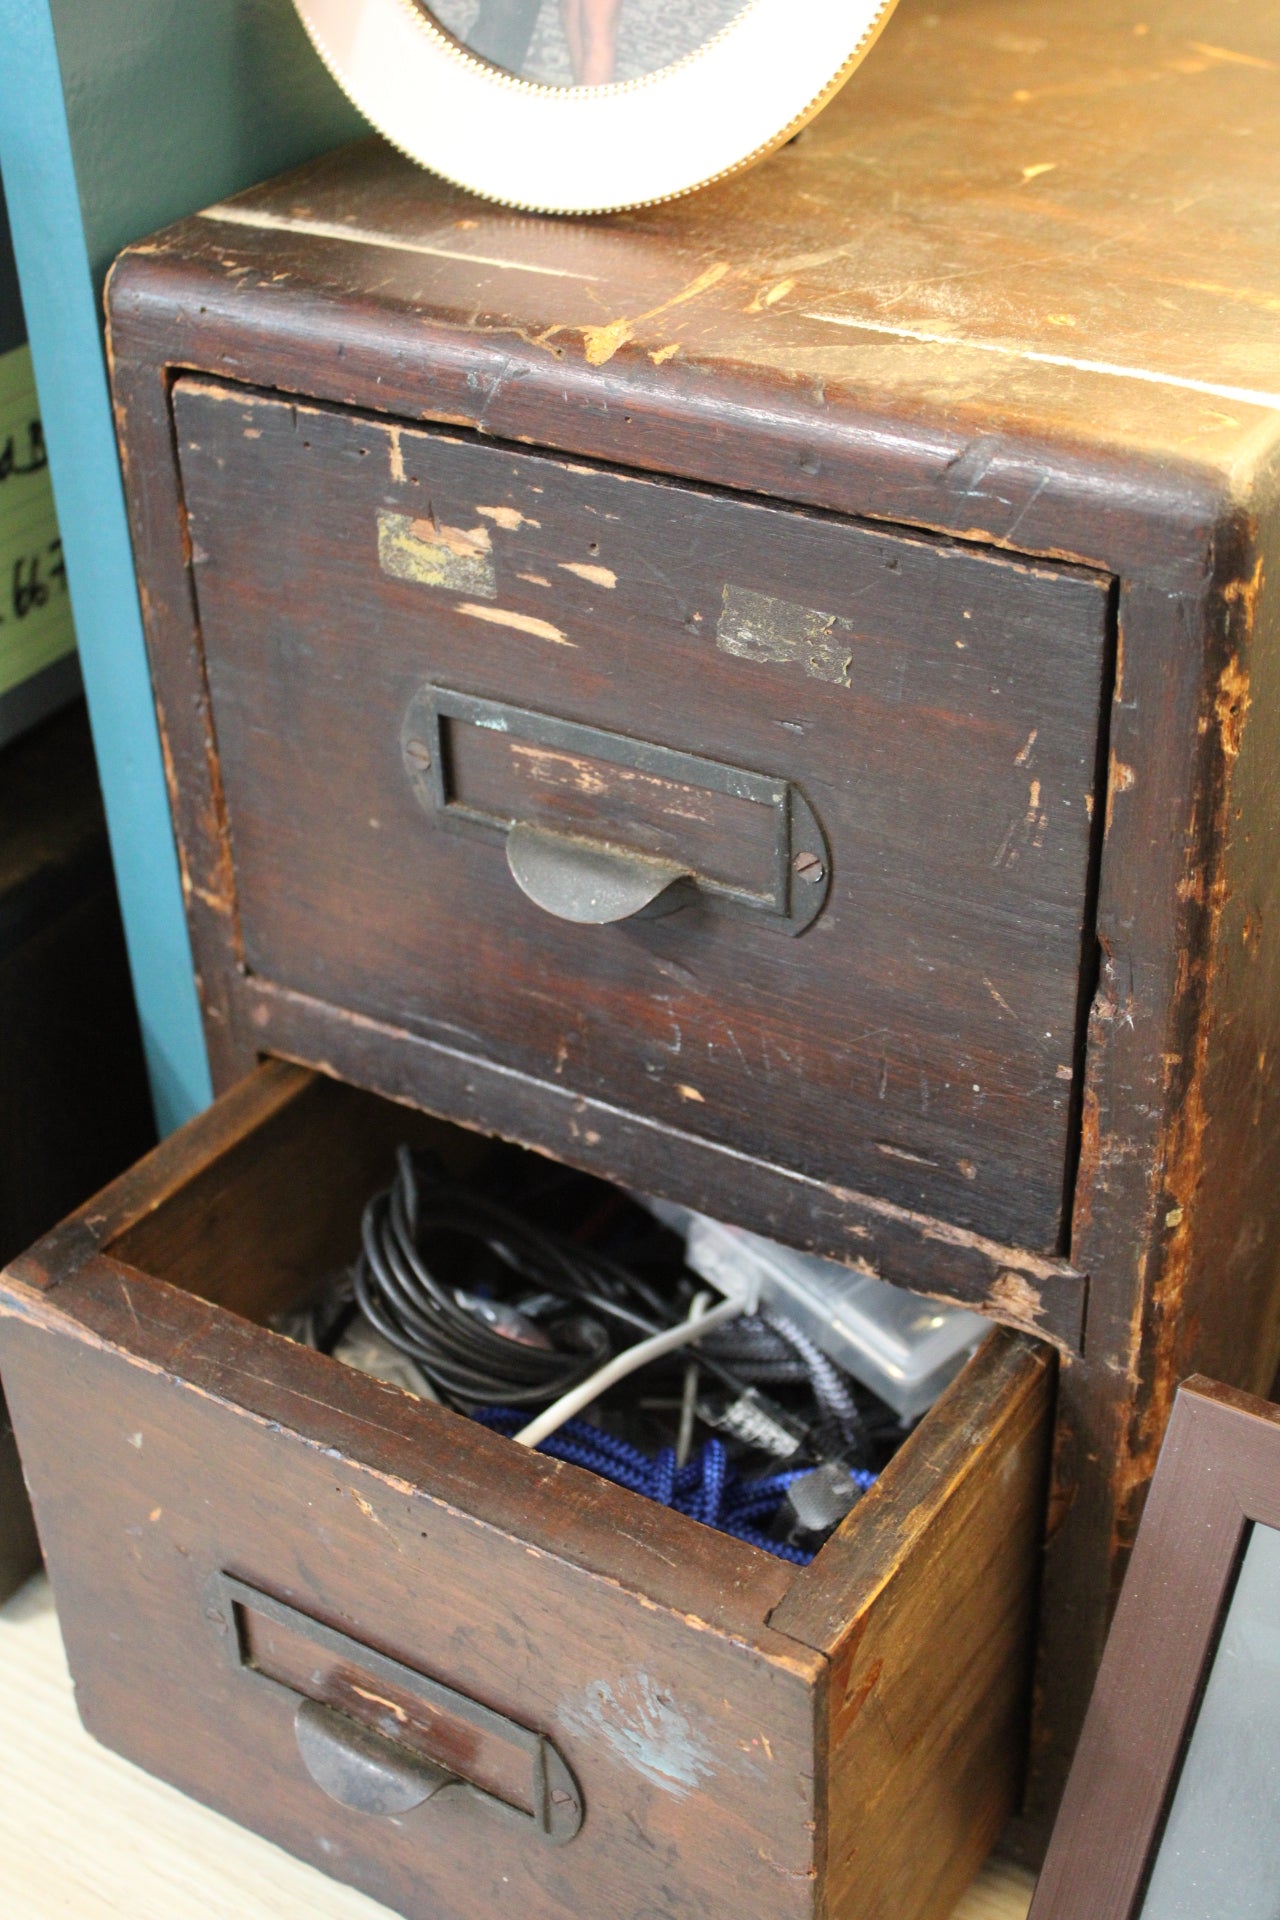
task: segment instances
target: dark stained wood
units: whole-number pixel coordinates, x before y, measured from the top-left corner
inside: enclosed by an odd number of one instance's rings
[[[89,1257],[146,1223],[166,1202],[203,1177],[215,1176],[220,1160],[310,1092],[313,1076],[287,1064],[272,1061],[236,1085],[180,1132],[169,1137],[44,1236],[37,1247],[14,1259],[7,1270],[28,1287],[44,1289],[65,1283]]]
[[[245,963],[253,975],[536,1075],[747,1154],[1052,1255],[1060,1240],[1108,605],[1108,581],[482,446],[183,380],[175,391],[175,415]],[[445,830],[418,805],[399,750],[405,710],[425,682],[795,782],[815,810],[832,851],[833,889],[817,922],[797,940],[757,916],[689,908],[658,920],[588,928],[555,920],[514,887],[499,840]],[[422,529],[387,555],[378,531],[394,511],[395,525]],[[689,858],[679,814],[654,852]],[[756,625],[731,615],[746,594]]]
[[[133,249],[112,282],[113,353],[135,532],[211,1049],[224,1087],[262,1050],[277,1050],[505,1131],[606,1167],[648,1157],[666,1183],[681,1135],[652,1128],[643,1151],[629,1137],[640,1122],[602,1099],[584,1109],[574,1143],[550,1056],[524,1079],[411,1031],[244,974],[237,897],[174,454],[173,373],[237,382],[325,406],[471,435],[856,520],[889,535],[908,530],[1114,579],[1117,658],[1099,742],[1107,772],[1094,897],[1097,944],[1078,981],[1087,1036],[1068,1153],[1070,1231],[1057,1254],[1089,1286],[1084,1355],[1061,1372],[1026,1847],[1046,1834],[1178,1378],[1202,1365],[1247,1388],[1270,1382],[1280,1340],[1273,1247],[1280,1228],[1280,950],[1274,737],[1280,652],[1276,607],[1280,150],[1280,15],[1257,0],[1222,9],[1177,0],[1142,21],[1121,0],[904,0],[871,61],[805,136],[752,173],[675,205],[597,221],[534,220],[472,202],[369,142]],[[950,1213],[892,1222],[813,1191],[820,1227],[808,1226],[796,1174],[690,1150],[690,1179],[707,1209],[810,1242],[868,1226],[891,1277],[903,1277],[914,1235],[932,1288]],[[967,1288],[989,1294],[1000,1268],[964,1253]]]
[[[642,1169],[645,1189],[713,1214],[724,1213],[724,1152],[703,1137],[583,1097],[557,1080],[521,1076],[464,1052],[364,1017],[358,1022],[320,1002],[251,979],[244,994],[257,1042],[275,1054],[317,1066],[386,1095],[548,1152],[579,1168],[608,1177],[622,1166]],[[1089,1282],[1072,1267],[839,1185],[818,1182],[783,1167],[747,1161],[732,1210],[739,1225],[816,1252],[836,1254],[858,1269],[980,1312],[1051,1341],[1065,1352],[1082,1347]]]
[[[351,1088],[309,1080],[298,1093],[185,1182],[171,1204],[160,1203],[109,1242],[113,1257],[234,1311],[261,1320],[295,1303],[320,1274],[348,1265],[358,1252],[360,1215],[370,1195],[392,1180],[396,1146],[405,1141],[460,1169],[476,1157],[479,1144],[467,1136]]]
[[[922,1785],[914,1754],[836,1737],[828,1686],[856,1639],[879,1645],[874,1687],[895,1712],[919,1685],[918,1610],[952,1601],[951,1641],[932,1682],[933,1789],[973,1803],[991,1831],[1014,1802],[1017,1754],[986,1729],[1027,1682],[1033,1559],[1023,1509],[1038,1502],[1048,1417],[1044,1350],[999,1330],[905,1445],[883,1485],[808,1569],[799,1569],[296,1346],[242,1316],[267,1312],[307,1247],[321,1270],[330,1253],[304,1215],[329,1180],[348,1190],[347,1159],[373,1124],[368,1098],[291,1068],[269,1064],[118,1183],[80,1223],[95,1249],[63,1269],[67,1237],[53,1236],[6,1276],[0,1296],[0,1342],[83,1714],[90,1731],[134,1760],[417,1920],[503,1911],[700,1915],[724,1905],[760,1920],[878,1920],[879,1881],[836,1873],[832,1839],[859,1807],[865,1843],[891,1859]],[[230,1659],[210,1584],[221,1571],[552,1738],[584,1790],[587,1824],[565,1849],[547,1848],[470,1803],[379,1823],[336,1807],[307,1779],[293,1743],[291,1710]],[[247,1202],[231,1311],[175,1285],[219,1191],[231,1219],[241,1189]],[[954,1866],[924,1861],[904,1895],[910,1920],[945,1920]],[[263,1661],[284,1680],[303,1677],[294,1648],[250,1636]],[[272,1185],[281,1219],[257,1263],[252,1238]],[[215,1226],[213,1267],[230,1267],[232,1229]],[[991,1706],[975,1714],[969,1688],[980,1670]],[[80,1453],[69,1472],[64,1435],[74,1415]],[[322,1665],[314,1684],[326,1699],[341,1682]],[[304,1143],[316,1184],[297,1180]]]

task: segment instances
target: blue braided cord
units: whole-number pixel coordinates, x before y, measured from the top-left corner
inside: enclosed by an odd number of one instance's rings
[[[585,1468],[629,1490],[650,1498],[659,1497],[653,1461],[640,1450],[583,1422],[571,1421],[543,1442],[537,1450],[548,1455]],[[527,1416],[517,1411],[500,1407],[479,1410],[474,1416],[478,1423],[512,1438],[527,1422]]]
[[[660,1450],[656,1458],[649,1462],[651,1486],[649,1496],[666,1507],[675,1504],[677,1472],[675,1449],[668,1447]]]
[[[723,1525],[721,1530],[740,1540],[799,1566],[809,1566],[815,1557],[815,1552],[776,1540],[750,1527]]]
[[[722,1510],[722,1519],[725,1526],[752,1525],[758,1523],[767,1528],[774,1517],[781,1503],[778,1496],[768,1494],[753,1496],[752,1489],[740,1485],[732,1488]]]
[[[725,1497],[728,1468],[723,1442],[712,1439],[707,1441],[684,1471],[687,1476],[690,1467],[696,1467],[696,1482],[685,1497],[689,1503],[682,1508],[693,1517],[714,1528],[722,1525],[722,1503]]]
[[[601,1477],[799,1566],[810,1564],[814,1553],[768,1537],[767,1530],[791,1484],[812,1468],[790,1469],[752,1481],[742,1481],[730,1468],[724,1444],[713,1437],[682,1467],[677,1468],[674,1450],[666,1447],[655,1457],[581,1420],[570,1420],[539,1445],[538,1451],[595,1473]],[[473,1416],[481,1425],[511,1438],[526,1424],[527,1415],[511,1408],[492,1407],[478,1410]],[[863,1491],[875,1483],[876,1474],[859,1469],[850,1475]]]

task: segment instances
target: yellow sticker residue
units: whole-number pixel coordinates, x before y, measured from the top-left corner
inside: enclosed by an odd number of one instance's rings
[[[394,578],[489,599],[497,598],[497,584],[488,529],[482,525],[467,529],[442,525],[431,519],[420,519],[382,509],[377,516],[379,564],[383,572]]]

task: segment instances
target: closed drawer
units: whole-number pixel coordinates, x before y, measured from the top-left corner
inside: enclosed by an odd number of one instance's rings
[[[1097,576],[594,468],[187,378],[176,384],[175,415],[243,965],[252,979],[434,1041],[823,1183],[837,1183],[1043,1253],[1060,1249],[1088,971],[1093,808],[1108,639],[1109,584]]]
[[[274,1064],[260,1070],[10,1269],[0,1294],[0,1357],[55,1586],[80,1708],[91,1731],[129,1757],[417,1920],[560,1920],[567,1914],[742,1920],[919,1920],[947,1913],[1016,1797],[1052,1369],[1042,1347],[998,1329],[810,1567],[800,1570],[289,1343],[261,1324],[355,1248],[361,1200],[385,1172],[391,1142],[426,1126],[443,1154],[468,1151],[465,1136],[303,1071]],[[461,1784],[415,1803],[413,1781],[437,1762]],[[378,1790],[361,1758],[388,1752],[400,1771]],[[336,1707],[348,1750],[333,1750]]]

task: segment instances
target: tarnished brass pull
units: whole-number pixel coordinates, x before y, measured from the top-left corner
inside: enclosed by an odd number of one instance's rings
[[[457,1776],[406,1751],[393,1742],[315,1700],[302,1699],[296,1711],[294,1726],[299,1753],[312,1779],[330,1798],[356,1811],[385,1816],[407,1812],[419,1806],[443,1788],[456,1782]]]

